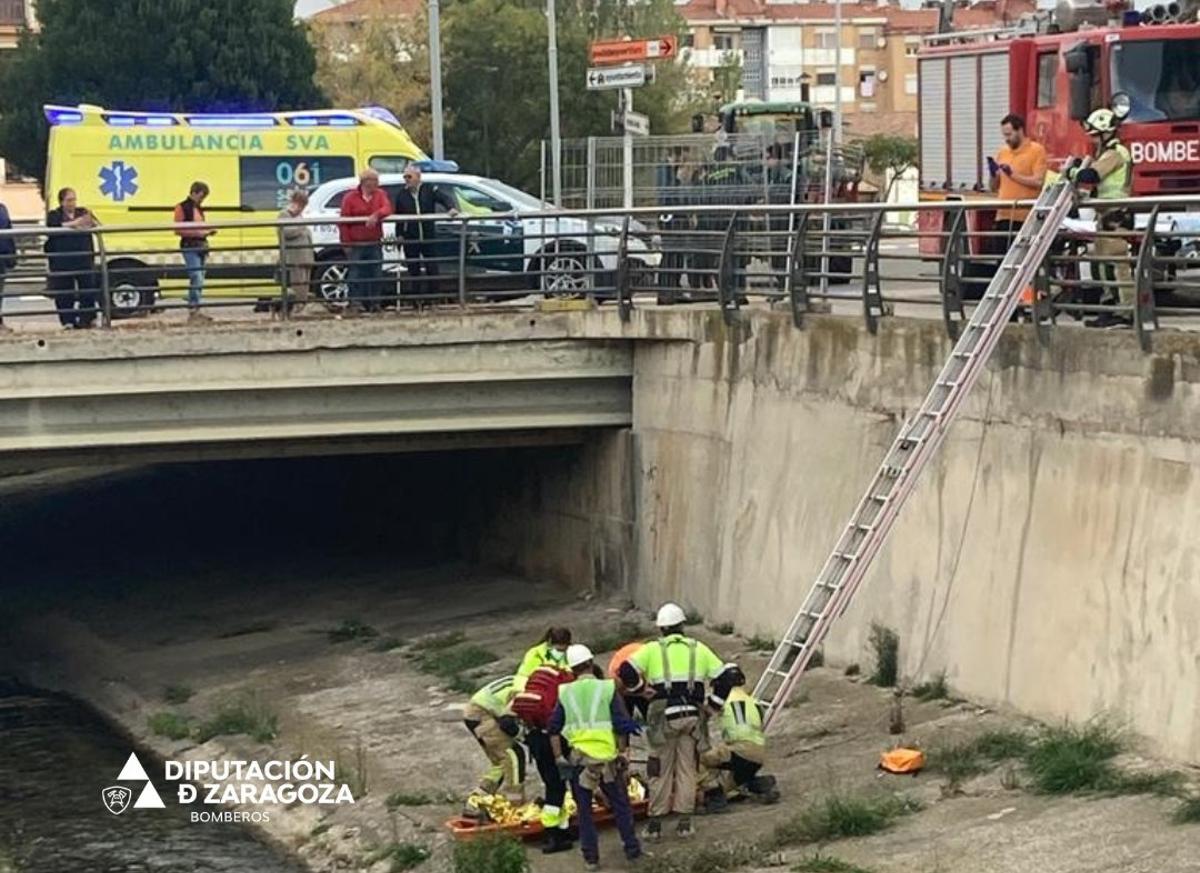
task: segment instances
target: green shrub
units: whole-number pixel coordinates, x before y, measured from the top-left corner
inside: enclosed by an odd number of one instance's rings
[[[530,867],[523,845],[511,837],[498,836],[490,838],[460,842],[455,845],[453,855],[453,865],[455,873],[529,873]]]
[[[405,641],[399,637],[389,636],[381,639],[371,647],[373,652],[386,653],[401,648],[405,645]]]
[[[1051,794],[1110,789],[1117,784],[1119,776],[1111,761],[1122,750],[1122,741],[1119,731],[1101,720],[1080,727],[1066,725],[1044,729],[1025,756],[1025,764],[1038,791]]]
[[[1001,729],[986,732],[973,741],[975,747],[980,754],[992,761],[998,762],[1006,760],[1022,758],[1027,755],[1032,746],[1034,739],[1027,733],[1020,731]]]
[[[244,693],[228,698],[220,704],[213,716],[196,728],[195,737],[197,741],[203,743],[217,736],[245,734],[260,742],[266,742],[278,737],[278,718],[258,694]]]
[[[320,836],[330,830],[332,826],[332,822],[320,822],[311,829],[310,833],[310,837],[315,838]]]
[[[1195,824],[1200,823],[1200,796],[1195,796],[1184,800],[1182,804],[1176,810],[1172,819],[1176,824]]]
[[[394,810],[400,807],[412,807],[430,805],[434,803],[433,799],[423,794],[409,794],[402,791],[397,791],[389,795],[385,800],[385,806],[390,810]]]
[[[460,630],[428,636],[414,644],[414,649],[421,651],[433,651],[450,648],[466,641],[466,634]]]
[[[390,861],[389,873],[400,873],[417,867],[429,858],[430,852],[424,847],[408,843],[390,843],[369,854],[366,859],[367,867],[385,860]]]
[[[772,843],[779,847],[798,844],[823,843],[845,838],[864,836],[886,829],[895,818],[919,810],[919,804],[909,799],[886,795],[866,797],[847,797],[832,795],[811,804],[792,818],[778,825],[773,834]]]
[[[750,843],[737,842],[729,844],[720,844],[683,851],[672,851],[648,857],[636,866],[640,873],[720,873],[762,863],[766,854],[762,848]]]
[[[185,716],[174,712],[165,711],[154,714],[148,718],[148,727],[155,735],[166,737],[172,740],[180,740],[189,736],[191,732],[190,720]]]
[[[858,676],[861,672],[861,668],[859,664],[855,663],[852,663],[845,668],[844,675],[848,677]]]
[[[493,652],[474,645],[464,645],[456,648],[438,649],[426,652],[419,658],[418,665],[423,671],[437,675],[446,679],[450,679],[463,672],[494,662],[498,658]]]
[[[728,636],[735,633],[735,625],[731,622],[723,622],[719,624],[711,626],[710,629],[719,634]]]
[[[774,651],[778,645],[773,638],[756,634],[747,640],[747,645],[752,649],[756,651]]]
[[[704,618],[703,614],[692,608],[688,608],[685,614],[685,623],[688,625],[699,625],[703,624]]]
[[[357,619],[344,619],[339,625],[326,631],[330,643],[338,643],[367,640],[378,636],[378,631],[373,627],[364,623]]]
[[[194,692],[190,687],[180,684],[167,685],[164,691],[164,701],[173,705],[181,705],[186,703],[193,697]]]
[[[914,687],[911,692],[914,697],[923,701],[941,700],[949,698],[949,691],[944,670],[929,680]]]
[[[895,687],[898,678],[899,660],[899,637],[894,631],[877,623],[872,623],[869,638],[869,643],[875,654],[875,669],[869,681],[873,684],[882,687]]]
[[[233,629],[218,635],[218,639],[228,639],[260,633],[269,632],[277,627],[277,622],[266,620],[259,620]]]
[[[477,681],[461,675],[455,675],[448,680],[445,684],[446,689],[452,692],[468,695],[473,695],[479,687],[481,683]]]

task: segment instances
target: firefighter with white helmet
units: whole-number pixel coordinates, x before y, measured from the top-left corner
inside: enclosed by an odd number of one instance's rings
[[[1067,176],[1078,184],[1094,186],[1093,200],[1116,200],[1130,198],[1132,191],[1133,160],[1129,149],[1119,140],[1119,126],[1124,114],[1108,108],[1101,108],[1093,111],[1082,124],[1093,144],[1093,156],[1090,165],[1084,168],[1071,168]],[[1111,259],[1097,264],[1102,274],[1107,274],[1108,302],[1132,308],[1135,298],[1127,239],[1120,232],[1134,229],[1133,213],[1127,208],[1104,208],[1098,206],[1096,210],[1097,229],[1106,235],[1095,238],[1094,253],[1098,258]],[[1105,312],[1085,324],[1090,327],[1114,328],[1132,326],[1132,318],[1125,310],[1119,313]]]
[[[622,684],[632,693],[638,693],[648,686],[654,690],[647,721],[647,739],[651,750],[646,772],[650,779],[647,839],[659,839],[662,834],[662,819],[673,812],[680,815],[676,830],[681,837],[693,834],[691,819],[696,801],[698,759],[701,744],[706,740],[707,727],[703,711],[707,683],[717,678],[724,669],[724,662],[707,645],[684,634],[685,611],[676,603],[666,603],[659,609],[656,620],[661,637],[642,646],[622,668]],[[628,674],[637,671],[631,682]]]

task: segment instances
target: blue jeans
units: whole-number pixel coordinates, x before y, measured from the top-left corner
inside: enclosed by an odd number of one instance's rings
[[[200,306],[204,286],[205,276],[204,264],[206,259],[202,250],[193,248],[183,248],[182,253],[189,281],[188,295],[187,299],[189,307],[196,307]]]
[[[614,816],[627,858],[634,859],[641,855],[641,848],[635,832],[633,814],[628,797],[626,785],[619,780],[623,777],[619,774],[616,781],[603,781],[600,786]],[[578,776],[572,780],[571,789],[578,808],[578,826],[581,852],[585,862],[596,863],[599,859],[598,834],[593,818],[592,802],[593,792],[581,786]]]
[[[368,299],[377,295],[382,273],[382,246],[377,243],[347,245],[349,296],[350,300],[364,306],[377,305],[379,301],[372,302]]]

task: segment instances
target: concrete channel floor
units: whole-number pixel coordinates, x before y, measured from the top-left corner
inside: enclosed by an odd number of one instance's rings
[[[373,640],[332,643],[327,632],[346,618],[362,618],[385,637],[419,641],[427,634],[462,631],[468,642],[496,653],[500,660],[470,674],[479,681],[512,670],[523,649],[553,623],[568,624],[583,639],[595,638],[633,620],[649,630],[649,618],[620,601],[583,599],[557,587],[453,563],[396,570],[393,563],[342,564],[333,576],[326,567],[270,572],[261,565],[187,570],[122,582],[120,599],[83,590],[57,603],[46,590],[30,594],[16,651],[0,652],[0,667],[15,658],[32,682],[81,696],[162,756],[337,759],[340,767],[362,766],[368,790],[354,806],[322,811],[304,807],[277,809],[268,837],[319,871],[355,869],[374,846],[394,840],[429,846],[435,853],[424,869],[446,871],[452,844],[442,823],[458,808],[447,798],[464,796],[482,767],[483,759],[459,722],[463,695],[444,692],[405,649],[377,652]],[[838,793],[902,792],[925,806],[881,835],[820,846],[820,852],[877,873],[1117,873],[1178,873],[1200,870],[1200,828],[1168,823],[1173,801],[1149,797],[1047,797],[1005,788],[1000,770],[979,777],[949,795],[939,776],[881,777],[875,769],[879,753],[894,741],[887,731],[891,693],[821,667],[805,678],[800,703],[789,709],[772,741],[770,770],[778,776],[785,801],[774,807],[740,806],[729,814],[698,819],[699,836],[684,846],[671,836],[652,851],[666,855],[729,840],[759,840],[810,800]],[[169,709],[199,720],[230,692],[248,689],[261,696],[281,720],[279,739],[264,745],[243,736],[219,738],[201,746],[152,736],[146,718]],[[1024,724],[1021,717],[968,703],[909,702],[905,706],[909,740],[929,747],[995,727]],[[696,632],[726,658],[739,659],[754,676],[765,660],[741,638],[701,628]],[[534,850],[529,853],[536,873],[565,873],[581,869],[578,854],[544,857]],[[397,790],[436,799],[435,804],[385,810],[384,799]],[[162,689],[169,684],[190,686],[196,695],[180,707],[163,704]],[[624,869],[614,837],[607,834],[602,845],[610,869]],[[791,849],[776,861],[789,867],[816,849]]]

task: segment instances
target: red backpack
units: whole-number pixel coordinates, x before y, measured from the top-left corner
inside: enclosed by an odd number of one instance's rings
[[[529,677],[524,690],[515,695],[510,704],[513,713],[529,726],[543,729],[547,726],[557,704],[559,687],[574,680],[573,675],[549,666],[543,666],[535,670]]]

